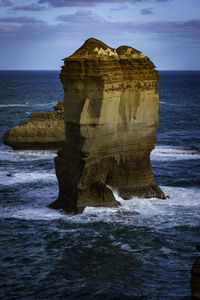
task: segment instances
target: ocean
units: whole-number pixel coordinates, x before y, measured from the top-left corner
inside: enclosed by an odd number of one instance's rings
[[[160,71],[159,90],[160,97],[159,114],[160,115],[156,146],[151,155],[151,159],[156,181],[170,197],[166,200],[154,199],[133,199],[124,201],[115,195],[122,205],[118,208],[97,208],[87,207],[82,214],[70,215],[47,208],[48,204],[55,200],[58,194],[58,186],[54,168],[55,151],[14,151],[3,143],[3,133],[8,129],[29,118],[31,113],[37,111],[49,111],[63,96],[63,89],[59,79],[59,71],[0,71],[0,237],[0,277],[0,299],[133,299],[138,296],[144,299],[171,299],[175,297],[190,297],[190,269],[198,254],[195,248],[200,241],[200,71]]]

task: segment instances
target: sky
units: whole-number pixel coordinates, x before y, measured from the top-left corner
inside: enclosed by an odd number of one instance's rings
[[[101,40],[110,46],[116,48],[122,45],[127,45],[141,51],[151,59],[159,70],[200,70],[200,0],[78,0],[0,0],[0,70],[59,70],[63,63],[62,59],[70,55],[83,44],[86,39],[93,37]]]

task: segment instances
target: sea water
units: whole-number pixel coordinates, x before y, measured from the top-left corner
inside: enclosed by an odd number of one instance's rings
[[[58,194],[58,186],[54,168],[55,151],[14,151],[3,143],[3,133],[8,129],[29,118],[30,114],[35,111],[49,111],[63,96],[63,90],[59,80],[59,71],[1,71],[0,76],[0,233],[1,238],[0,249],[0,295],[1,299],[119,299],[141,297],[148,299],[171,299],[175,297],[190,297],[190,272],[192,264],[198,255],[194,247],[200,242],[200,108],[200,72],[176,72],[164,71],[160,72],[159,88],[160,100],[159,113],[160,117],[155,150],[150,154],[156,181],[170,197],[166,200],[133,198],[127,202],[114,195],[123,204],[117,208],[99,208],[87,207],[81,215],[69,215],[47,208],[48,204],[55,200]]]

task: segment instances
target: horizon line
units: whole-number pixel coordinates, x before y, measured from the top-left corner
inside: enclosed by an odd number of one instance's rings
[[[0,72],[7,71],[11,71],[9,72],[16,71],[20,71],[18,72],[23,71],[62,71],[58,69],[0,69]],[[158,71],[200,71],[200,69],[155,69]]]

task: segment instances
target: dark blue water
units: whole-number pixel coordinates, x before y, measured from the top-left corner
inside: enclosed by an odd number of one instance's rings
[[[200,72],[160,72],[160,124],[157,133],[157,145],[151,156],[156,181],[171,196],[168,200],[134,198],[129,201],[120,200],[123,206],[116,208],[86,208],[82,215],[67,215],[47,208],[48,204],[57,198],[58,188],[54,170],[53,158],[56,154],[51,151],[13,151],[3,144],[2,135],[8,128],[28,119],[32,111],[49,111],[63,96],[63,90],[59,80],[59,72],[52,71],[34,72],[5,72],[0,72],[0,233],[1,237],[0,250],[0,295],[1,299],[116,299],[140,296],[149,299],[171,299],[175,297],[190,297],[189,279],[191,266],[198,254],[195,250],[196,244],[200,243],[200,124]]]

